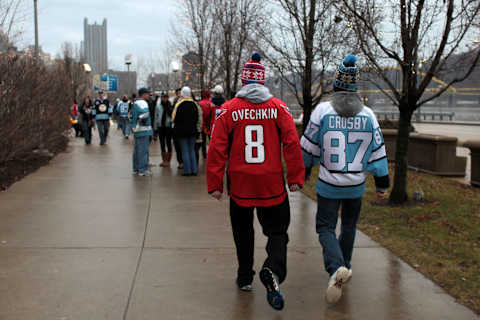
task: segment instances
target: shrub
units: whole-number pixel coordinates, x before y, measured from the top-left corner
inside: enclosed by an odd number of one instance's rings
[[[69,111],[72,103],[71,94],[68,78],[63,61],[56,61],[51,64],[47,65],[26,55],[12,55],[0,54],[0,144],[1,148],[0,157],[0,166],[4,171],[8,162],[17,161],[22,161],[30,155],[37,149],[43,150],[47,149],[54,153],[66,145],[67,133],[70,127],[69,118]]]

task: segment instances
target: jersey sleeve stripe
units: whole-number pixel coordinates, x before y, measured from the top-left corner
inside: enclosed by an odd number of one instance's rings
[[[373,163],[384,159],[388,157],[386,155],[382,157],[374,160],[370,160],[368,163],[368,164],[372,164]]]
[[[369,164],[370,163],[386,156],[386,150],[384,144],[382,147],[375,151],[371,153],[369,160]]]
[[[304,150],[308,153],[313,155],[317,157],[320,157],[321,153],[321,151],[317,144],[312,143],[311,141],[306,138],[302,137],[301,144],[302,149]]]
[[[316,155],[314,154],[302,147],[302,151],[303,151],[308,154],[311,155],[311,156],[316,158],[320,158],[320,155]]]
[[[304,134],[303,136],[302,134],[302,139],[303,137],[313,144],[318,145],[318,143],[317,143],[311,139],[311,138]]]
[[[377,151],[382,148],[385,144],[383,143],[375,149],[372,150],[372,154],[373,153]]]

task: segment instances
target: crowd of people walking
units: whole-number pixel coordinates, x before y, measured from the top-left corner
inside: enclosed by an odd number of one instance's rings
[[[251,291],[255,272],[253,268],[254,240],[253,218],[255,209],[264,234],[268,239],[266,246],[267,256],[259,273],[259,277],[267,292],[267,301],[276,310],[284,309],[285,299],[279,287],[287,278],[287,259],[288,229],[290,222],[290,209],[288,193],[300,190],[309,177],[313,166],[320,164],[319,174],[316,189],[318,196],[316,229],[323,252],[325,269],[330,276],[325,296],[329,303],[336,303],[342,295],[342,288],[352,277],[352,258],[357,222],[365,189],[365,173],[370,172],[375,178],[377,198],[383,198],[389,186],[388,166],[383,138],[378,122],[372,110],[365,106],[357,91],[358,70],[356,56],[348,55],[336,69],[331,98],[321,103],[314,109],[307,127],[300,141],[291,113],[286,104],[273,96],[265,85],[265,68],[257,52],[243,67],[241,76],[242,88],[231,100],[225,100],[220,84],[201,93],[201,99],[198,103],[189,87],[178,88],[172,105],[167,92],[162,93],[160,99],[153,99],[151,91],[143,87],[139,90],[137,99],[128,100],[127,95],[113,108],[101,91],[93,103],[88,96],[75,112],[80,115],[86,144],[91,144],[91,127],[97,124],[101,145],[106,145],[112,113],[117,112],[119,127],[126,139],[133,131],[134,143],[132,162],[134,175],[149,176],[149,145],[159,139],[162,158],[161,167],[169,167],[174,146],[177,156],[177,160],[183,176],[197,176],[200,156],[206,159],[206,174],[208,193],[214,198],[220,200],[224,191],[224,178],[227,174],[227,189],[230,200],[230,217],[238,264],[236,283],[240,290]],[[340,238],[335,233],[340,207],[342,220]],[[284,163],[287,171],[284,175]]]
[[[80,106],[72,105],[70,116],[76,137],[84,136],[86,146],[92,143],[92,129],[97,128],[101,147],[107,143],[112,118],[116,117],[117,128],[127,140],[133,134],[134,142],[134,149],[132,157],[132,173],[141,176],[148,176],[152,174],[149,169],[153,164],[149,162],[149,146],[159,140],[162,160],[159,167],[170,167],[174,148],[177,157],[178,169],[183,169],[182,176],[196,176],[198,172],[198,164],[200,160],[200,156],[205,160],[207,156],[207,147],[216,113],[226,100],[223,97],[223,88],[218,84],[213,90],[215,96],[210,101],[210,90],[204,90],[201,94],[202,98],[198,103],[190,87],[185,87],[177,89],[172,103],[168,92],[162,92],[159,98],[154,98],[152,92],[146,88],[141,88],[138,92],[138,97],[134,93],[130,99],[126,94],[113,105],[106,97],[104,92],[100,90],[96,99],[92,101],[89,96],[85,97]]]

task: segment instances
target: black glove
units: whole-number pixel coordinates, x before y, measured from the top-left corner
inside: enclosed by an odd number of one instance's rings
[[[305,171],[305,181],[307,181],[310,177],[312,168],[310,167],[311,168],[306,168]]]

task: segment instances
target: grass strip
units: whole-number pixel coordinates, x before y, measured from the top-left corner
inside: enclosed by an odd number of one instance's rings
[[[410,201],[402,206],[390,206],[387,200],[379,202],[375,201],[375,188],[373,179],[370,175],[367,180],[367,191],[363,199],[363,206],[358,225],[360,230],[402,259],[424,275],[438,284],[458,301],[480,314],[480,189],[462,184],[452,179],[434,176],[413,171],[409,171],[408,182],[408,194],[412,196],[415,191],[424,191],[424,201]],[[315,186],[318,175],[318,166],[312,170],[311,178],[304,187],[303,192],[312,199],[316,200]],[[390,171],[392,175],[394,171],[391,166]]]

